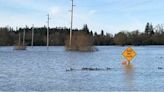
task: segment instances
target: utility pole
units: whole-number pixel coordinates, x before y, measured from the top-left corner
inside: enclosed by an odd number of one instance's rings
[[[47,24],[47,48],[48,50],[49,42],[49,23],[50,17],[49,19],[49,14],[46,16],[48,17]]]
[[[18,31],[18,27],[16,27],[16,31],[20,33],[18,35],[19,37],[18,42],[18,46],[22,45],[21,44],[21,34],[19,30]]]
[[[21,46],[21,35],[19,31],[19,39],[18,46]]]
[[[34,36],[34,23],[32,26],[32,38],[31,45],[33,48]]]
[[[24,28],[23,35],[23,46],[25,46],[25,34],[26,28]]]
[[[73,18],[74,6],[75,6],[73,0],[70,1],[72,1],[71,10],[71,21],[70,34],[69,46],[71,49],[72,41],[72,34],[73,22]]]
[[[19,39],[18,46],[22,45],[21,44],[21,34],[17,27],[16,26],[16,31],[19,32]]]

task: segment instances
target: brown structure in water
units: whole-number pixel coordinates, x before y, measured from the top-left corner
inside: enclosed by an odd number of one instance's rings
[[[67,40],[65,42],[66,50],[75,51],[83,51],[85,52],[88,51],[86,52],[90,51],[94,51],[97,49],[93,46],[94,44],[93,45],[94,40],[93,42],[93,36],[90,35],[85,32],[79,31],[75,32],[74,31],[72,37],[71,41],[72,39],[71,44],[70,46],[69,41],[69,37],[67,37]]]

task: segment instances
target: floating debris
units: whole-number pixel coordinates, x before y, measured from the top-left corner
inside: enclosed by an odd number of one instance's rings
[[[164,69],[162,67],[158,67],[158,69]]]
[[[164,59],[164,56],[160,56],[156,58],[163,59]]]
[[[77,69],[69,68],[71,69],[66,69],[66,71],[107,71],[112,69],[108,67],[107,68],[103,69],[105,68],[85,68]]]
[[[90,71],[99,70],[103,70],[99,68],[83,68],[80,70],[86,70]]]
[[[111,70],[111,68],[106,68],[107,70]]]
[[[75,69],[71,68],[70,69],[66,69],[66,71],[73,71]]]

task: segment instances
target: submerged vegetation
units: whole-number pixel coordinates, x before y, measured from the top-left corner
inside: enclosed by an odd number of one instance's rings
[[[70,40],[68,36],[66,42],[65,44],[67,45],[65,45],[67,50],[76,51],[95,51],[95,49],[93,45],[93,36],[89,34],[86,32],[80,31],[76,31],[78,32],[74,32],[72,36],[71,45],[69,44],[69,40]]]
[[[88,26],[86,25],[81,29],[73,29],[72,44],[73,44],[71,48],[76,49],[74,50],[79,49],[84,50],[84,51],[88,49],[94,49],[93,46],[94,45],[138,45],[164,45],[164,30],[163,26],[159,25],[158,24],[155,28],[151,23],[147,23],[144,32],[139,32],[139,30],[137,30],[130,32],[126,31],[122,31],[114,35],[107,33],[105,34],[103,30],[102,30],[100,34],[99,34],[95,32],[94,34],[92,30],[89,30]],[[26,45],[31,45],[31,38],[32,28],[27,27],[23,28],[18,28],[15,30],[11,28],[7,27],[1,27],[0,30],[0,45],[3,46],[12,46],[17,44],[19,39],[19,34],[20,32],[22,36],[24,28],[26,32],[26,36],[25,39]],[[71,29],[64,27],[58,27],[54,28],[50,28],[50,34],[49,39],[51,47],[52,46],[62,46],[66,45],[69,49],[68,40],[69,42],[69,30]],[[38,28],[34,28],[34,45],[37,46],[45,46],[46,44],[46,38],[47,28],[45,27],[36,27]]]

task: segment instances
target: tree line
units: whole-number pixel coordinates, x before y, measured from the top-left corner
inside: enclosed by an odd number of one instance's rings
[[[139,32],[139,30],[135,30],[131,32],[126,31],[122,31],[113,35],[109,33],[104,33],[103,29],[99,35],[97,32],[92,33],[94,32],[91,29],[90,31],[88,27],[86,24],[80,29],[73,29],[73,35],[81,33],[85,33],[88,36],[93,39],[93,45],[123,45],[121,46],[128,45],[164,45],[164,29],[162,25],[158,25],[154,27],[153,26],[151,23],[147,23],[145,27],[145,31],[143,32]],[[1,27],[0,30],[0,46],[10,46],[17,45],[18,43],[19,38],[19,34],[21,34],[21,40],[22,38],[23,32],[25,29],[26,35],[25,39],[26,45],[31,45],[32,35],[32,28],[25,26],[27,27],[21,28],[17,28],[14,30],[13,28],[5,27]],[[49,28],[49,42],[51,46],[61,46],[65,45],[66,41],[68,41],[70,29],[65,27],[58,27],[54,28]],[[34,30],[34,45],[37,46],[44,46],[46,45],[47,37],[47,29],[44,25],[44,27],[35,27]]]

